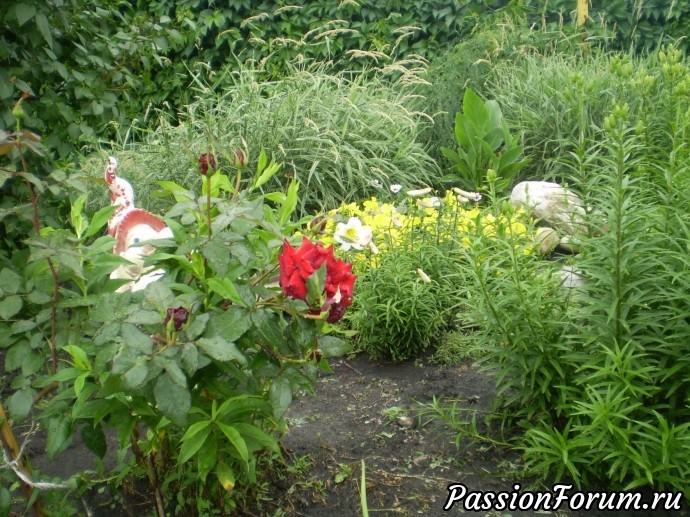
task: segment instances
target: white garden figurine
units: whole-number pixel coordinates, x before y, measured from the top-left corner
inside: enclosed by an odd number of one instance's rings
[[[128,290],[137,291],[143,289],[148,285],[163,276],[164,270],[144,266],[144,259],[155,251],[154,247],[146,242],[160,239],[173,238],[173,233],[163,220],[146,210],[135,208],[133,187],[127,181],[117,175],[117,160],[110,156],[104,176],[110,190],[111,204],[118,207],[108,223],[108,234],[117,240],[113,252],[128,260],[132,264],[122,265],[110,274],[110,279],[126,279],[130,281],[118,288],[117,292],[123,292]]]

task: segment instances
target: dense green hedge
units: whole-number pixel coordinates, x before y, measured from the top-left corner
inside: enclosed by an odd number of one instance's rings
[[[143,124],[151,107],[166,107],[173,112],[188,101],[190,73],[212,73],[238,59],[259,61],[276,75],[281,75],[282,63],[299,56],[306,59],[335,62],[341,68],[359,69],[417,53],[429,58],[443,53],[470,33],[491,14],[500,8],[537,26],[571,25],[576,0],[465,0],[343,0],[295,0],[286,5],[266,0],[156,0],[24,0],[0,4],[0,128],[12,127],[11,107],[23,92],[30,92],[27,125],[48,134],[48,148],[65,157],[83,134],[125,139],[131,124]],[[671,0],[613,0],[605,2],[594,0],[586,30],[619,46],[655,46],[661,39],[676,38],[690,32],[690,4]]]

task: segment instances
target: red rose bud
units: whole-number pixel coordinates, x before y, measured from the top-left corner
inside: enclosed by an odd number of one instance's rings
[[[233,154],[232,167],[240,169],[247,167],[247,157],[246,153],[242,150],[235,150]]]
[[[211,169],[213,175],[217,170],[217,164],[216,157],[211,153],[207,153],[200,155],[198,160],[200,171],[202,175],[207,175],[209,168]]]
[[[178,307],[174,308],[170,307],[167,311],[166,317],[163,324],[167,327],[167,326],[171,319],[172,318],[175,331],[179,332],[187,321],[188,317],[188,310],[184,307]]]

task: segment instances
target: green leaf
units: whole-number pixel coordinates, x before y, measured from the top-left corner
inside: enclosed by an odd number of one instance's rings
[[[20,312],[23,304],[21,296],[10,296],[6,298],[0,302],[0,317],[4,320],[8,320]]]
[[[199,364],[197,347],[191,344],[185,344],[182,348],[180,359],[182,366],[189,377],[193,376],[196,372]]]
[[[287,191],[287,195],[280,208],[279,215],[279,221],[281,225],[285,225],[291,218],[296,208],[298,199],[299,182],[294,180],[290,182]]]
[[[172,306],[174,299],[174,295],[171,289],[161,282],[154,282],[145,288],[144,295],[145,300],[152,306],[158,309],[162,309],[164,313],[167,308]]]
[[[105,226],[117,207],[115,206],[106,206],[97,211],[93,216],[84,234],[83,238],[88,238],[95,234]]]
[[[150,336],[140,330],[133,323],[123,323],[120,330],[122,339],[128,348],[135,350],[143,354],[151,354],[153,351],[153,342]]]
[[[24,359],[33,353],[27,339],[19,341],[9,348],[5,357],[5,370],[9,372],[21,368]]]
[[[148,362],[148,358],[144,357],[140,357],[132,367],[124,373],[122,377],[126,388],[132,390],[139,388],[145,381],[149,373]]]
[[[21,282],[21,277],[11,270],[4,267],[0,272],[0,285],[3,291],[7,293],[16,294],[19,290]]]
[[[20,423],[24,421],[28,415],[33,405],[33,391],[29,388],[23,388],[14,393],[7,401],[7,408],[14,423]]]
[[[235,476],[233,471],[231,467],[227,464],[223,462],[219,462],[216,467],[215,472],[219,482],[224,489],[229,492],[233,490],[235,485]]]
[[[39,31],[50,48],[53,49],[53,40],[49,22],[46,16],[42,13],[38,13],[35,18],[36,24]]]
[[[236,361],[243,365],[243,366],[247,364],[247,360],[241,352],[237,348],[235,344],[226,340],[219,336],[215,336],[210,338],[200,338],[197,342],[197,346],[211,358],[221,362]]]
[[[349,341],[333,336],[327,335],[318,337],[318,344],[323,356],[327,358],[341,356],[351,351],[353,345]]]
[[[229,342],[236,342],[251,326],[250,315],[248,311],[240,307],[234,306],[230,306],[225,312],[215,312],[211,314],[207,327],[206,333],[206,337],[211,337],[218,336]]]
[[[216,272],[219,277],[223,277],[227,274],[228,266],[231,257],[227,244],[219,240],[212,240],[204,244],[201,250],[203,255],[208,261],[211,266]]]
[[[184,463],[197,453],[204,444],[209,435],[212,430],[210,426],[211,421],[204,421],[202,422],[198,422],[190,426],[185,436],[181,439],[182,443],[178,460],[179,463]],[[194,432],[188,436],[190,431]]]
[[[49,459],[53,459],[56,454],[63,451],[69,447],[72,437],[72,422],[70,417],[66,415],[58,415],[49,419],[47,429],[47,434],[46,451]]]
[[[247,445],[249,451],[254,452],[266,448],[276,452],[280,452],[279,442],[276,438],[270,435],[261,429],[254,425],[246,423],[235,423],[234,426],[243,437]]]
[[[154,396],[159,409],[167,418],[179,427],[185,427],[191,403],[191,396],[187,388],[177,385],[165,372],[159,376],[154,388]]]
[[[153,363],[165,370],[168,374],[173,382],[178,385],[185,388],[187,387],[187,379],[184,373],[175,360],[157,354],[153,359]]]
[[[203,313],[194,317],[193,321],[186,327],[185,332],[188,340],[193,340],[200,336],[206,329],[207,324],[211,316],[207,313]]]
[[[224,424],[217,422],[216,425],[223,433],[233,445],[239,454],[240,458],[245,462],[249,461],[248,460],[248,453],[245,441],[234,427]]]
[[[84,221],[83,218],[82,211],[88,195],[84,193],[77,198],[71,205],[70,217],[70,221],[78,237],[80,238],[83,232]]]
[[[284,377],[278,377],[273,382],[269,390],[269,396],[274,412],[274,417],[277,419],[281,418],[289,406],[292,401],[292,397],[293,395],[290,381]]]
[[[104,458],[107,451],[107,443],[100,421],[93,426],[88,424],[83,426],[81,432],[81,436],[82,440],[89,450],[96,454],[100,459]]]
[[[245,305],[235,285],[230,279],[226,278],[219,279],[217,278],[210,278],[207,282],[208,287],[211,291],[216,293],[226,300],[229,300],[238,305],[245,306]]]
[[[26,23],[36,15],[36,9],[34,5],[23,3],[19,3],[15,5],[15,13],[19,27],[23,26]]]
[[[273,158],[270,163],[266,168],[259,172],[258,170],[255,178],[253,187],[254,189],[258,188],[264,184],[280,170],[283,164],[276,164]]]
[[[92,366],[85,351],[79,347],[75,345],[67,345],[62,348],[70,355],[76,367],[84,371],[92,369]]]

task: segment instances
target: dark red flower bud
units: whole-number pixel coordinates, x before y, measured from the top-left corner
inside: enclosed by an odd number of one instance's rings
[[[215,156],[211,153],[207,153],[200,155],[198,160],[200,171],[202,175],[207,175],[209,168],[211,169],[213,175],[217,170],[217,161]]]
[[[233,154],[232,166],[235,168],[241,169],[247,166],[247,157],[246,153],[242,150],[235,150]]]
[[[184,325],[187,321],[188,317],[188,310],[184,307],[178,307],[174,308],[170,307],[167,311],[166,317],[163,324],[167,327],[168,324],[171,319],[172,318],[175,331],[180,331]]]

